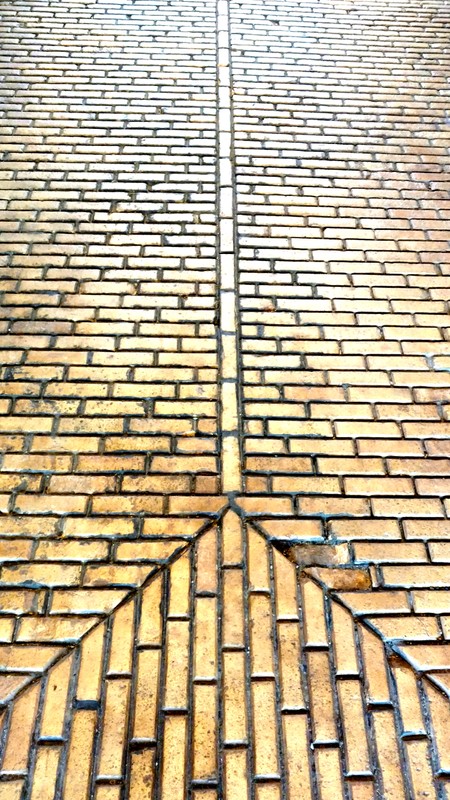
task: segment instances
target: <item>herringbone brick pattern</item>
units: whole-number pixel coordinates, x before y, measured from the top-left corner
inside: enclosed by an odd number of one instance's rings
[[[74,0],[13,0],[0,6],[1,82],[0,251],[0,800],[450,800],[450,637],[449,254],[449,12],[443,0],[405,2],[252,0]]]

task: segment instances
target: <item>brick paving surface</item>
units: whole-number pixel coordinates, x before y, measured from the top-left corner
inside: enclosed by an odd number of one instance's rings
[[[0,204],[1,313],[0,318],[0,800],[450,800],[450,346],[449,5],[443,0],[268,0],[72,0],[5,0],[0,9],[1,135]]]

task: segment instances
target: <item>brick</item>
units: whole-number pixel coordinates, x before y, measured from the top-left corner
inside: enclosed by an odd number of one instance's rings
[[[346,475],[350,474],[375,475],[384,475],[384,468],[383,461],[379,458],[342,458],[336,457],[322,458],[318,457],[317,462],[319,472],[323,474],[337,474]]]
[[[104,586],[130,586],[141,585],[148,575],[148,567],[131,564],[114,566],[112,565],[96,565],[87,567],[84,576],[83,585],[87,587]]]
[[[300,514],[305,514],[333,516],[341,515],[356,516],[369,516],[369,504],[363,499],[358,498],[326,497],[303,496],[300,500]]]
[[[287,420],[280,421],[274,420],[269,420],[268,426],[269,434],[301,435],[323,437],[332,436],[330,422],[299,421]]]
[[[367,419],[371,420],[373,415],[370,404],[345,404],[311,403],[310,410],[312,418],[351,419]]]
[[[385,438],[396,437],[400,437],[400,431],[398,426],[392,422],[367,422],[363,423],[347,422],[335,422],[336,434],[339,437],[352,437],[356,438],[375,437]]]
[[[414,487],[411,478],[352,477],[344,479],[344,490],[347,495],[360,494],[373,496],[382,495],[410,495],[414,494]]]
[[[263,496],[261,497],[246,497],[242,499],[240,504],[246,513],[250,515],[269,514],[284,514],[290,515],[292,511],[291,501],[287,498],[268,498]]]
[[[80,568],[76,566],[71,566],[55,564],[29,564],[15,567],[3,567],[1,574],[2,581],[6,584],[24,584],[29,583],[46,586],[61,585],[69,586],[78,584],[80,580]]]
[[[133,455],[123,455],[119,456],[107,455],[100,456],[94,455],[87,455],[81,454],[78,459],[77,466],[77,472],[97,473],[95,472],[111,472],[115,474],[119,472],[140,472],[144,470],[145,461],[143,456]],[[82,478],[80,475],[80,480],[82,483]]]
[[[286,539],[308,539],[321,538],[323,534],[321,522],[319,520],[275,519],[266,519],[262,518],[260,522],[266,532],[271,536],[275,538]]]
[[[36,618],[29,617],[22,619],[17,639],[22,642],[28,642],[32,641],[41,642],[58,642],[71,643],[75,642],[87,631],[91,628],[96,619],[95,617],[87,619],[73,617],[69,618],[55,616],[48,619]]]
[[[387,459],[388,470],[391,474],[396,475],[407,473],[413,475],[437,475],[446,474],[448,469],[448,462],[444,459],[409,459],[405,458],[403,459]]]
[[[353,456],[355,452],[354,442],[350,439],[346,440],[335,440],[327,438],[319,439],[314,438],[294,439],[289,440],[290,449],[292,453],[306,454],[308,455],[317,454]]]
[[[122,517],[100,517],[84,518],[68,517],[64,524],[64,536],[69,537],[73,536],[78,537],[91,537],[104,536],[108,537],[112,536],[131,535],[134,531],[133,520]]]
[[[58,475],[51,478],[49,484],[49,490],[51,493],[66,494],[74,493],[87,494],[100,493],[114,490],[115,482],[114,477],[100,476]]]
[[[401,539],[401,534],[399,524],[396,520],[392,519],[381,520],[375,519],[353,520],[335,519],[330,522],[331,532],[339,538],[352,540],[367,539],[379,540]]]
[[[293,472],[308,473],[312,471],[311,460],[307,458],[296,457],[264,456],[249,456],[246,460],[246,469],[258,472],[284,472],[291,473]]]
[[[28,560],[31,556],[31,548],[32,542],[28,540],[23,541],[15,539],[0,541],[0,560],[3,561]]]
[[[27,455],[5,454],[3,461],[3,469],[15,471],[38,471],[65,472],[69,470],[71,466],[71,460],[70,456],[62,455]]]
[[[425,587],[445,587],[449,585],[450,573],[450,566],[426,565],[415,565],[414,567],[404,566],[388,566],[382,568],[383,578],[386,586]]]
[[[423,456],[424,450],[421,442],[417,440],[412,440],[390,439],[382,440],[358,439],[357,446],[359,455],[400,456]]]
[[[85,512],[87,504],[87,497],[82,495],[75,496],[70,494],[68,495],[61,494],[57,496],[45,495],[36,495],[20,494],[16,497],[14,507],[16,512],[27,514],[50,513],[64,515],[68,513],[81,513]]]
[[[450,522],[443,519],[429,519],[425,520],[415,519],[408,519],[403,522],[406,539],[445,539],[450,537]]]
[[[450,593],[447,591],[437,591],[432,589],[430,590],[424,589],[426,590],[416,590],[412,592],[414,610],[419,613],[423,612],[434,613],[447,613],[450,609]]]
[[[408,600],[408,595],[406,591],[390,590],[381,590],[376,592],[340,592],[339,596],[342,601],[352,612],[356,616],[362,615],[383,614],[389,615],[396,612],[401,613],[410,614],[410,606]]]
[[[447,478],[434,477],[436,478],[417,478],[415,482],[418,495],[429,496],[445,496],[449,493],[450,485],[450,480]]]
[[[424,545],[420,543],[376,542],[367,543],[358,542],[354,543],[355,562],[366,561],[378,563],[389,562],[423,562],[427,560],[427,553]]]
[[[430,542],[429,547],[430,554],[432,562],[444,562],[448,561],[450,553],[449,542]]]
[[[130,435],[126,436],[114,436],[105,438],[105,452],[129,451],[133,453],[140,452],[145,452],[149,451],[156,452],[160,451],[165,452],[170,450],[170,439],[167,437],[157,437],[135,436]]]
[[[449,455],[450,451],[450,442],[443,440],[432,440],[425,443],[425,448],[428,455],[433,456],[445,456]]]
[[[0,491],[5,491],[10,492],[16,490],[40,491],[42,484],[42,475],[38,474],[9,473],[8,473],[0,474]]]
[[[125,492],[157,492],[172,493],[189,491],[190,485],[190,479],[188,475],[181,475],[173,476],[169,475],[135,476],[124,476],[122,487]]]
[[[106,558],[108,553],[108,546],[106,542],[91,542],[83,541],[79,542],[73,541],[43,541],[38,544],[35,558],[40,561],[45,560],[66,561],[88,561],[102,559]]]
[[[329,493],[340,494],[340,486],[337,478],[329,478],[312,476],[308,477],[282,476],[284,477],[274,477],[272,483],[274,492],[290,492],[310,494],[313,493]]]
[[[201,471],[216,472],[216,461],[213,457],[207,456],[178,456],[174,457],[162,456],[153,456],[151,465],[152,471],[159,472],[180,472],[182,471],[193,472]]]
[[[403,427],[406,438],[445,438],[450,436],[450,425],[444,422],[436,423],[414,423],[403,423]]]
[[[139,495],[131,495],[122,493],[119,495],[113,495],[109,494],[103,495],[97,495],[92,498],[92,513],[97,514],[131,514],[154,513],[158,514],[162,512],[164,500],[163,496],[149,495],[145,496]]]
[[[32,442],[32,450],[39,452],[98,452],[99,440],[97,437],[72,436],[62,437],[55,436],[55,437],[35,435]]]
[[[373,512],[375,516],[394,516],[406,517],[410,516],[425,517],[442,517],[444,514],[441,503],[438,499],[430,498],[404,498],[400,499],[392,498],[374,498],[372,501]]]

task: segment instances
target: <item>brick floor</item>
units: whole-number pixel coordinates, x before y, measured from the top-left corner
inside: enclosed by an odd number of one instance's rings
[[[442,0],[304,0],[114,0],[5,0],[0,9],[2,93],[0,207],[2,304],[0,319],[0,800],[450,800],[450,280],[450,62],[449,5]]]

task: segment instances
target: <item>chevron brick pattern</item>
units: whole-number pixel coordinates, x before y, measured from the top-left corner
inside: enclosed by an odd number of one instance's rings
[[[350,613],[346,596],[330,594],[316,579],[290,562],[260,534],[229,510],[220,525],[208,529],[186,552],[154,574],[146,584],[121,601],[102,621],[93,617],[69,651],[50,652],[52,661],[44,665],[4,708],[1,785],[11,797],[32,796],[72,798],[107,797],[212,797],[264,797],[345,798],[374,798],[427,797],[435,784],[437,798],[447,797],[445,737],[450,705],[433,675],[419,674],[404,659],[394,654],[373,631],[370,617]]]

